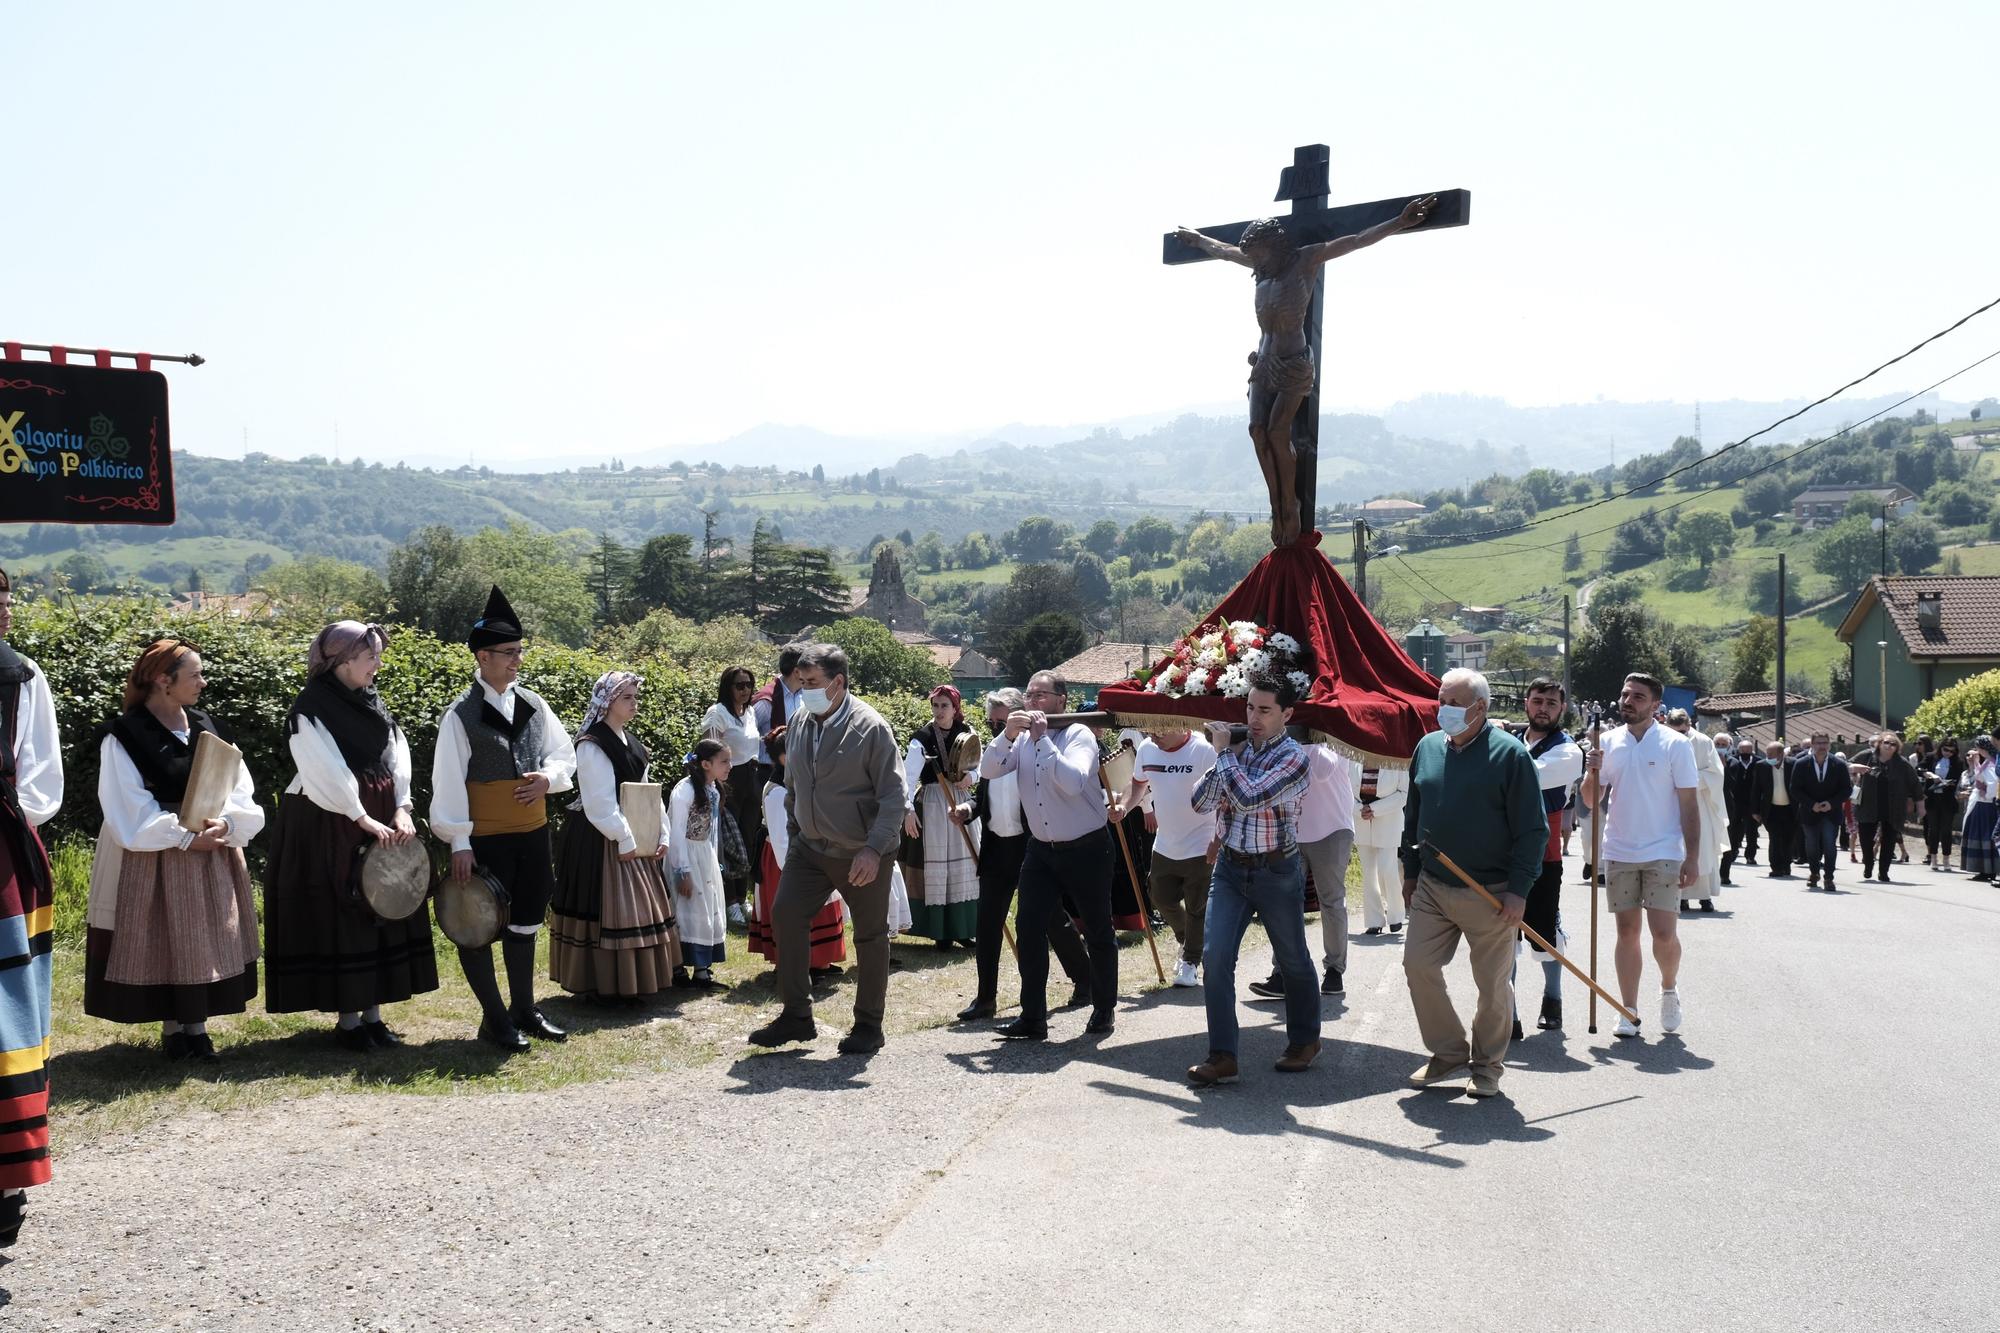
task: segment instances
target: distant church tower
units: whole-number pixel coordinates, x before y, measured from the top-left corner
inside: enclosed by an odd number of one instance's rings
[[[855,614],[883,623],[893,630],[928,631],[926,606],[907,592],[899,559],[894,545],[884,544],[876,554],[867,597]]]

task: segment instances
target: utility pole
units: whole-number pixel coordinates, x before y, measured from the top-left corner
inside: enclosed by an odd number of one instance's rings
[[[1566,708],[1570,706],[1571,665],[1572,605],[1571,595],[1565,594],[1563,601],[1563,651],[1562,680],[1563,694]]]
[[[1365,607],[1367,603],[1367,587],[1366,574],[1368,555],[1368,526],[1365,519],[1356,518],[1353,524],[1353,547],[1356,576],[1355,583],[1357,594]]]
[[[1775,673],[1776,677],[1775,710],[1775,739],[1781,742],[1785,740],[1785,732],[1787,693],[1785,681],[1786,653],[1786,595],[1787,561],[1785,553],[1781,552],[1778,556],[1776,646]]]

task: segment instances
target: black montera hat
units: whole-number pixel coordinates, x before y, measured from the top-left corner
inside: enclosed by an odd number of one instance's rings
[[[499,587],[495,585],[491,589],[483,614],[474,622],[468,638],[468,646],[475,651],[523,640],[524,634],[518,617]]]

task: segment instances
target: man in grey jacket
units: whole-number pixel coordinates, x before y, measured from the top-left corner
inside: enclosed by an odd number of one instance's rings
[[[799,663],[802,694],[786,730],[788,852],[775,899],[773,924],[781,1015],[749,1036],[750,1042],[767,1048],[817,1037],[809,985],[810,923],[834,891],[844,895],[852,920],[859,975],[853,1027],[838,1045],[842,1054],[865,1054],[881,1049],[889,963],[888,911],[892,865],[907,807],[898,747],[891,727],[875,710],[849,693],[847,656],[837,645],[819,644],[806,650]]]

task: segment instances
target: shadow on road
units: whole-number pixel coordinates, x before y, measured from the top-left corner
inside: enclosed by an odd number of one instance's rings
[[[874,1085],[863,1077],[873,1056],[838,1055],[833,1058],[815,1058],[814,1047],[794,1046],[777,1050],[741,1056],[731,1064],[727,1074],[735,1081],[724,1089],[728,1094],[742,1096],[792,1090],[815,1092],[842,1092],[869,1088]]]
[[[1707,1070],[1715,1067],[1714,1061],[1689,1051],[1680,1035],[1667,1035],[1652,1039],[1620,1039],[1605,1047],[1593,1048],[1592,1055],[1599,1065],[1623,1064],[1643,1073],[1668,1075],[1693,1070]]]

